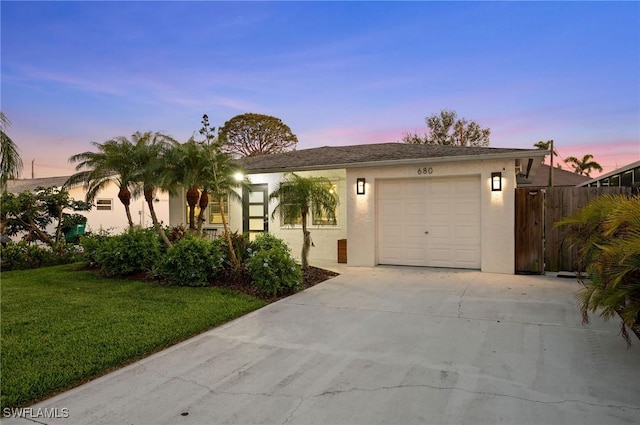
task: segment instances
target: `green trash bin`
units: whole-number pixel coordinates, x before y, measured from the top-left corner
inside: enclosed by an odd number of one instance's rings
[[[85,234],[86,224],[78,224],[68,232],[65,234],[65,238],[66,242],[73,242],[78,240],[80,235],[81,235]]]

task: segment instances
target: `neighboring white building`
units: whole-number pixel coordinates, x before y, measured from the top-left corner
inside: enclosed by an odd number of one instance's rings
[[[302,233],[299,225],[281,224],[279,217],[272,217],[276,203],[268,201],[268,196],[277,186],[287,172],[326,177],[334,183],[340,200],[336,223],[325,223],[310,216],[308,224],[315,247],[311,249],[310,260],[337,261],[338,240],[347,239],[347,265],[352,266],[373,266],[381,264],[479,269],[486,272],[514,274],[515,252],[514,232],[515,216],[514,200],[517,183],[531,181],[547,152],[543,150],[488,148],[388,143],[367,145],[324,147],[241,159],[251,181],[250,190],[238,194],[242,201],[231,199],[228,212],[231,230],[253,234],[266,230],[288,242],[294,255],[299,255],[302,244]],[[170,224],[186,224],[186,207],[183,193],[170,199]],[[222,226],[214,206],[209,206],[206,227],[219,230]]]
[[[93,203],[93,208],[89,211],[77,211],[87,217],[86,232],[96,232],[100,230],[107,230],[114,234],[121,233],[129,227],[124,206],[118,198],[119,188],[115,182],[110,182],[101,190]],[[7,190],[12,193],[19,193],[25,190],[33,191],[40,186],[61,188],[70,176],[12,180],[8,182]],[[142,196],[131,200],[130,209],[134,224],[143,227],[150,227],[152,223],[146,202]],[[156,204],[154,208],[159,220],[165,224],[169,224],[169,195],[164,192],[159,192],[156,197]],[[85,200],[86,191],[83,185],[76,185],[68,188],[70,196],[75,200]]]
[[[582,183],[578,186],[585,187],[619,187],[617,186],[640,188],[640,160],[639,160],[616,169],[610,172],[606,173]]]

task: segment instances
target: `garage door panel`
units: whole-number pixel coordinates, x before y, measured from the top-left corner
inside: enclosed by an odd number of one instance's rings
[[[400,226],[385,226],[382,232],[382,236],[386,239],[390,239],[397,238],[401,234],[402,230]]]
[[[455,202],[451,208],[451,210],[456,217],[466,217],[467,220],[469,220],[475,224],[478,224],[480,221],[479,215],[477,209],[478,203],[475,199],[473,200],[468,200]]]
[[[390,264],[395,264],[395,262],[401,260],[401,247],[388,247],[388,246],[380,249],[380,256],[386,260]]]
[[[477,262],[477,251],[474,249],[463,249],[458,247],[455,251],[456,251],[456,257],[460,262],[467,263],[475,263],[476,260]]]
[[[445,180],[434,180],[429,182],[429,187],[427,191],[428,195],[439,195],[447,197],[450,197],[452,192],[452,182]]]
[[[451,210],[451,205],[449,202],[435,201],[427,201],[428,205],[427,209],[429,214],[436,215],[446,215],[450,214]]]
[[[463,194],[471,196],[474,196],[478,194],[478,179],[474,177],[468,177],[464,178],[459,178],[455,181],[454,186],[454,191],[458,194]]]
[[[409,261],[412,261],[422,263],[424,260],[424,249],[407,249],[406,252],[406,256]]]
[[[385,216],[400,216],[400,211],[397,206],[398,204],[398,200],[386,200],[380,203],[380,212]]]
[[[451,248],[441,247],[436,247],[438,248],[433,248],[431,251],[432,256],[430,258],[431,261],[449,261],[452,253],[452,249]]]
[[[450,240],[451,231],[451,227],[443,225],[438,226],[430,225],[428,231],[428,241],[437,241],[441,242]]]
[[[397,200],[403,198],[402,187],[400,183],[394,182],[386,182],[389,184],[379,185],[376,190],[380,199],[391,200]]]
[[[407,202],[405,205],[405,211],[407,215],[419,216],[422,218],[424,218],[425,211],[424,202]]]

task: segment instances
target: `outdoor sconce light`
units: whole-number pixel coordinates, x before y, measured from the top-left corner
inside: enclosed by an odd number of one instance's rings
[[[365,178],[357,178],[356,189],[356,193],[359,195],[364,195],[365,193]]]
[[[501,172],[492,172],[491,175],[491,190],[494,191],[502,191]]]

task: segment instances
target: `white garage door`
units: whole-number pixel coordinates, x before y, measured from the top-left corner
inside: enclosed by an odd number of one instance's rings
[[[480,269],[480,191],[481,185],[479,176],[465,177],[378,181],[376,186],[377,202],[378,264],[465,268]]]

